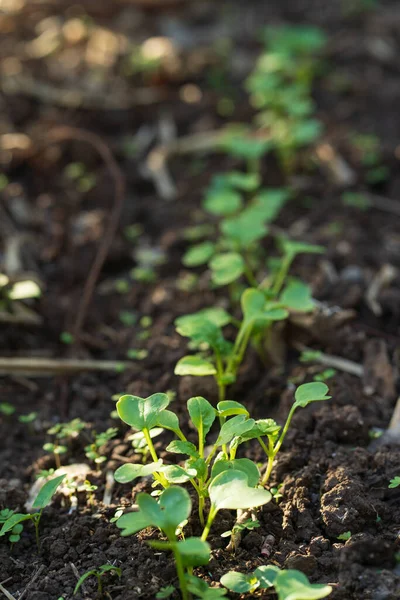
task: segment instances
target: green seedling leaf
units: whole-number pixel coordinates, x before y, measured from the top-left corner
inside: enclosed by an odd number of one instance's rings
[[[295,396],[295,407],[306,407],[309,403],[317,401],[327,400],[332,397],[326,395],[329,390],[328,386],[321,382],[313,382],[311,383],[307,383],[300,386],[296,389]]]
[[[56,491],[58,487],[65,477],[67,475],[63,474],[48,481],[43,485],[34,501],[32,506],[33,508],[42,509],[46,507],[50,502],[52,497]]]
[[[243,191],[251,192],[257,189],[261,182],[261,176],[257,173],[244,173],[240,171],[231,171],[226,173],[214,176],[212,183],[212,188],[222,188],[231,187]]]
[[[287,310],[275,304],[266,302],[263,292],[254,288],[248,288],[243,293],[241,299],[241,303],[244,320],[249,323],[274,321],[286,319],[288,315]]]
[[[226,188],[219,187],[215,188],[213,187],[207,194],[203,204],[205,210],[215,215],[222,216],[232,215],[238,211],[242,206],[242,199],[240,194],[236,191],[228,187]]]
[[[278,188],[274,189],[266,189],[260,190],[255,198],[253,203],[251,206],[253,212],[258,214],[263,223],[270,223],[275,220],[281,209],[288,200],[290,196],[289,190],[282,188]]]
[[[192,337],[194,331],[198,331],[198,322],[203,323],[206,321],[210,321],[220,328],[223,327],[231,322],[231,317],[225,310],[219,307],[211,307],[213,308],[204,309],[195,313],[190,314],[179,317],[175,321],[176,331],[181,335],[185,337]]]
[[[189,456],[194,458],[198,458],[199,454],[195,445],[190,442],[178,440],[174,440],[167,446],[166,451],[168,452],[180,454],[185,454]]]
[[[215,445],[224,445],[229,443],[234,437],[239,436],[251,429],[252,429],[255,423],[254,419],[248,419],[246,415],[238,415],[227,421],[221,426],[220,432]]]
[[[280,297],[280,303],[289,309],[300,312],[309,312],[315,309],[315,304],[312,298],[310,287],[306,284],[299,280],[291,280],[286,286]]]
[[[171,411],[164,409],[158,414],[157,421],[156,425],[161,428],[170,430],[176,433],[181,432],[179,425],[179,420],[176,414]]]
[[[265,436],[270,437],[273,441],[277,438],[281,428],[273,419],[265,419],[256,421],[254,426],[249,430],[243,433],[239,436],[233,440],[232,444],[235,448],[242,443],[247,441]]]
[[[323,246],[308,244],[307,243],[290,240],[282,236],[279,240],[280,245],[284,254],[293,258],[299,254],[305,253],[320,254],[325,252],[325,248]]]
[[[27,520],[31,519],[31,515],[27,514],[15,513],[5,521],[0,531],[0,536],[2,536],[6,533],[10,531],[18,524],[26,520]]]
[[[171,486],[163,491],[158,502],[151,496],[144,493],[138,494],[137,501],[140,510],[139,514],[142,514],[145,519],[147,519],[150,525],[157,527],[164,532],[175,531],[177,527],[189,517],[191,510],[191,502],[190,497],[186,489],[175,486]]]
[[[190,337],[196,345],[200,345],[206,343],[211,347],[218,350],[222,354],[227,343],[222,334],[221,328],[211,321],[204,318],[196,318],[191,325],[191,332]]]
[[[304,145],[309,144],[315,140],[319,138],[322,133],[323,129],[322,125],[317,119],[309,119],[298,122],[292,130],[292,133],[297,145]]]
[[[184,357],[180,359],[175,367],[174,374],[184,376],[186,375],[201,376],[216,375],[216,370],[213,364],[205,359],[201,357],[193,355],[189,355]]]
[[[162,459],[157,462],[153,462],[149,464],[144,465],[138,464],[125,464],[120,467],[115,471],[114,475],[114,479],[119,483],[123,484],[128,483],[134,480],[139,477],[145,477],[161,470],[162,464]]]
[[[249,416],[248,410],[241,404],[235,401],[222,401],[217,404],[218,415],[225,418],[230,416],[239,415],[244,415]]]
[[[163,600],[170,597],[175,591],[175,587],[173,585],[169,585],[169,586],[162,587],[156,594],[156,596],[155,596],[157,600]]]
[[[178,484],[184,483],[197,476],[197,470],[192,468],[185,469],[177,465],[170,465],[164,466],[161,470],[165,476],[168,482]]]
[[[337,540],[338,539],[342,541],[346,541],[349,540],[352,534],[351,535],[351,531],[347,531],[337,536]]]
[[[226,596],[226,590],[222,588],[209,587],[207,583],[203,580],[199,578],[192,575],[187,575],[188,591],[201,600],[218,600],[221,598]]]
[[[209,264],[212,273],[211,277],[214,284],[220,286],[229,284],[238,279],[243,273],[245,269],[244,261],[240,254],[233,252],[228,252],[226,253],[220,254],[213,257]]]
[[[189,414],[193,424],[199,433],[199,437],[203,442],[207,434],[210,430],[213,423],[216,417],[216,412],[213,406],[203,397],[193,397],[188,400],[187,407]]]
[[[193,567],[207,565],[210,559],[211,548],[207,542],[195,537],[191,537],[177,543],[177,548],[183,560],[184,567]]]
[[[150,429],[156,426],[159,415],[169,404],[169,399],[167,394],[157,393],[147,398],[142,398],[130,395],[124,395],[117,402],[116,406],[119,417],[126,423],[137,430]]]
[[[225,237],[233,241],[233,243],[244,249],[248,248],[255,242],[265,237],[268,231],[266,226],[260,218],[257,212],[252,210],[252,206],[242,211],[238,216],[223,220],[221,224],[220,228]]]
[[[230,470],[238,470],[244,472],[248,479],[248,485],[253,488],[256,487],[259,482],[260,478],[260,473],[258,468],[254,462],[249,459],[245,458],[241,458],[228,461],[229,460],[219,460],[214,463],[211,474],[212,481],[216,476],[225,471]]]
[[[270,138],[259,138],[249,135],[244,129],[233,131],[233,127],[231,131],[226,133],[220,141],[220,145],[221,149],[238,158],[251,159],[257,159],[264,155],[272,146]]]
[[[192,458],[186,461],[185,464],[185,468],[188,469],[195,469],[197,474],[197,478],[202,478],[206,477],[208,468],[205,460],[204,459],[199,457],[200,458]]]
[[[220,581],[225,587],[234,592],[240,594],[244,594],[248,592],[254,592],[259,586],[259,582],[253,573],[247,574],[243,574],[239,572],[231,571],[221,577]]]
[[[195,245],[188,249],[184,255],[182,261],[185,266],[190,267],[194,267],[199,266],[205,264],[210,260],[213,255],[215,251],[215,245],[211,242],[207,241],[200,244]]]
[[[269,49],[284,55],[290,54],[294,56],[302,54],[309,55],[316,53],[323,48],[327,41],[326,34],[320,29],[313,26],[301,25],[287,25],[279,28],[271,27],[267,27],[263,34],[263,41],[267,44]]]
[[[392,489],[400,486],[400,476],[397,476],[390,480],[390,483],[388,487]]]
[[[254,575],[258,580],[260,584],[260,588],[264,589],[268,589],[269,587],[273,586],[276,578],[280,570],[278,567],[271,565],[265,566],[267,565],[263,565],[254,570]]]
[[[141,512],[130,512],[132,513],[127,513],[118,518],[116,524],[118,528],[122,530],[120,535],[125,537],[131,535],[135,534],[143,529],[154,525],[152,521],[148,516]]]
[[[209,494],[212,506],[217,511],[224,509],[247,509],[256,507],[267,503],[272,499],[271,493],[264,489],[256,489],[248,485],[248,479],[246,474],[241,471],[235,470],[227,470],[216,476],[212,481],[209,487]]]
[[[332,586],[321,584],[310,584],[306,576],[299,571],[290,569],[281,571],[278,573],[274,581],[274,586],[278,594],[279,600],[317,600],[327,597],[332,591]]]

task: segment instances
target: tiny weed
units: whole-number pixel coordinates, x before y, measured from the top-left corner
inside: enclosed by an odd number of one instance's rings
[[[74,589],[73,595],[76,595],[83,583],[90,577],[95,577],[97,580],[97,593],[100,595],[103,591],[103,581],[105,574],[111,572],[115,574],[120,578],[122,573],[121,569],[112,565],[105,564],[97,568],[88,571],[81,576],[78,581]]]

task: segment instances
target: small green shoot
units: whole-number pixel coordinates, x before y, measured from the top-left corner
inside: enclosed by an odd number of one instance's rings
[[[108,428],[107,430],[98,434],[93,433],[93,440],[90,444],[85,447],[85,454],[88,459],[93,461],[96,464],[98,469],[100,469],[100,465],[108,459],[101,452],[101,448],[105,446],[108,442],[116,436],[118,432],[118,428]]]
[[[390,480],[390,483],[388,487],[392,489],[400,486],[400,476],[397,476]]]
[[[327,597],[332,591],[331,586],[322,584],[310,584],[306,576],[298,570],[281,570],[277,567],[272,565],[258,567],[254,572],[247,574],[232,571],[224,575],[221,579],[221,583],[230,590],[239,594],[252,593],[259,589],[268,589],[273,587],[278,596],[278,600],[318,600]]]
[[[114,566],[112,565],[106,564],[96,568],[88,571],[81,576],[78,581],[74,589],[73,595],[76,595],[83,583],[90,577],[95,577],[97,580],[97,592],[100,596],[103,591],[103,579],[105,574],[111,572],[115,574],[119,577],[121,577],[122,572],[120,568]]]
[[[349,540],[352,534],[351,535],[351,531],[347,531],[337,536],[337,540],[338,539],[342,541],[346,541]]]
[[[60,475],[46,482],[41,488],[31,507],[38,509],[38,512],[30,513],[26,514],[14,513],[4,522],[0,531],[0,536],[5,535],[5,534],[14,530],[15,526],[27,520],[31,520],[33,522],[35,529],[36,539],[38,550],[40,550],[39,530],[39,526],[43,510],[50,502],[57,489],[65,477],[65,475]]]

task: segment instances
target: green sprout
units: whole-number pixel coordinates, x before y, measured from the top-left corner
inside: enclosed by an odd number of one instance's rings
[[[400,486],[400,476],[397,476],[390,480],[390,483],[388,487],[392,489]]]
[[[98,469],[100,469],[100,465],[108,459],[101,452],[101,448],[103,447],[112,439],[117,435],[118,429],[116,428],[109,428],[105,431],[100,433],[93,433],[93,440],[90,444],[85,447],[85,454],[88,459],[93,461],[97,466]]]
[[[155,596],[157,600],[163,600],[170,597],[175,591],[175,587],[173,585],[169,585],[169,586],[162,587],[156,594],[156,596]]]
[[[236,322],[227,312],[219,308],[204,309],[196,313],[179,317],[175,322],[177,333],[190,339],[193,348],[198,350],[197,354],[185,356],[179,360],[175,368],[175,374],[180,375],[204,376],[213,375],[218,386],[220,402],[225,399],[226,387],[235,382],[249,343],[253,342],[262,358],[264,354],[263,342],[274,322],[287,319],[289,311],[308,312],[314,308],[309,287],[295,279],[285,282],[288,270],[297,253],[303,251],[313,251],[320,247],[284,241],[284,259],[280,265],[273,280],[269,285],[269,290],[253,288],[246,289],[241,296],[242,320],[238,325],[238,330],[233,344],[225,338],[222,329],[227,325]]]
[[[351,535],[351,531],[347,531],[337,536],[337,540],[338,539],[342,541],[346,541],[349,540],[352,534]]]
[[[7,402],[4,402],[0,403],[0,414],[2,414],[5,416],[10,416],[15,413],[15,407],[11,404]]]
[[[2,536],[9,532],[14,531],[15,526],[18,525],[27,520],[31,520],[34,523],[36,539],[38,550],[40,550],[39,526],[43,510],[50,502],[57,489],[65,477],[65,473],[46,482],[41,488],[33,503],[32,508],[39,510],[36,512],[25,514],[15,513],[9,516],[0,529],[0,536]]]
[[[179,420],[175,413],[167,409],[170,400],[166,394],[158,393],[146,398],[127,395],[120,398],[117,403],[117,411],[123,421],[142,434],[146,441],[152,462],[145,464],[124,464],[115,471],[115,479],[120,483],[130,483],[139,477],[154,476],[154,486],[169,490],[172,486],[189,482],[197,493],[199,516],[203,529],[201,539],[205,542],[217,513],[222,509],[240,510],[256,508],[272,500],[271,493],[263,488],[268,484],[275,459],[283,443],[295,411],[300,407],[306,407],[310,402],[329,400],[327,385],[313,382],[298,387],[295,393],[295,399],[283,429],[272,419],[253,420],[243,405],[234,401],[220,401],[215,409],[206,399],[199,397],[189,398],[187,408],[191,420],[198,433],[197,445],[188,441],[179,426]],[[168,453],[184,455],[188,457],[183,466],[176,464],[165,464],[159,457],[152,441],[151,432],[157,428],[170,430],[177,437],[166,448]],[[266,454],[266,462],[263,475],[256,464],[247,458],[236,458],[239,445],[256,439]],[[207,436],[217,418],[219,422],[219,432],[207,455],[205,451]],[[118,525],[139,519],[136,513],[128,513]],[[207,518],[205,512],[207,499],[209,505]],[[177,525],[189,517],[182,518]]]
[[[121,569],[112,565],[105,564],[97,568],[89,570],[80,577],[74,589],[73,595],[76,595],[83,583],[90,577],[95,577],[97,580],[97,592],[100,596],[103,591],[103,580],[105,574],[111,572],[115,574],[120,578],[122,573]]]
[[[134,534],[150,526],[158,528],[169,541],[150,541],[149,545],[158,550],[169,550],[173,552],[178,578],[183,600],[189,599],[186,575],[193,573],[193,567],[205,565],[209,562],[210,554],[210,548],[207,542],[197,537],[191,537],[179,540],[177,532],[189,518],[191,511],[191,500],[187,491],[182,487],[172,486],[163,491],[158,501],[148,494],[140,493],[137,497],[138,511],[122,515],[117,522],[117,526],[122,530],[121,535],[126,536]]]
[[[287,173],[292,170],[296,154],[299,148],[313,143],[320,135],[322,131],[321,123],[314,117],[315,108],[312,96],[312,84],[320,69],[319,55],[323,49],[326,42],[325,34],[317,28],[304,26],[287,26],[279,28],[266,28],[263,35],[265,48],[247,82],[247,88],[250,94],[250,100],[257,112],[255,120],[265,137],[265,150],[274,149],[283,168]]]
[[[249,518],[242,523],[236,522],[232,529],[233,530],[229,530],[220,535],[222,537],[229,537],[245,530],[251,531],[259,527],[260,527],[260,521]]]
[[[221,579],[221,583],[231,591],[241,594],[252,593],[260,589],[267,589],[274,588],[279,600],[318,600],[327,597],[332,591],[332,587],[324,584],[310,584],[306,576],[302,572],[295,570],[281,570],[277,567],[272,565],[264,566],[259,567],[250,574],[243,574],[239,572],[231,571],[225,574]]]
[[[21,534],[23,530],[23,526],[21,523],[17,523],[9,532],[9,538],[8,536],[9,541],[12,545],[20,540]],[[6,508],[0,511],[0,525],[4,524],[4,523],[16,513],[10,509]]]
[[[76,418],[69,422],[65,423],[59,423],[48,429],[47,434],[54,437],[54,441],[43,444],[43,449],[47,452],[53,452],[54,457],[57,468],[60,468],[61,464],[60,459],[60,455],[65,454],[67,451],[68,447],[60,442],[70,439],[76,438],[79,434],[87,425],[78,418]]]

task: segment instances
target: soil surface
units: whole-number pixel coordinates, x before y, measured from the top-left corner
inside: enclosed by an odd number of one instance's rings
[[[222,533],[233,526],[234,514],[226,510],[216,522],[209,539],[213,550],[210,565],[196,572],[212,584],[230,569],[247,572],[265,563],[301,570],[314,582],[332,584],[331,600],[394,600],[400,598],[400,488],[388,489],[389,480],[400,474],[400,446],[388,438],[373,439],[373,433],[387,429],[395,407],[399,385],[400,343],[400,148],[398,134],[400,127],[400,8],[395,0],[376,3],[375,9],[367,10],[368,2],[295,0],[236,2],[164,2],[162,10],[154,0],[101,2],[83,0],[75,5],[62,2],[19,2],[0,14],[1,97],[0,158],[3,174],[0,209],[1,271],[18,278],[33,275],[44,289],[41,298],[22,304],[19,324],[2,317],[0,356],[128,361],[131,348],[145,351],[124,370],[39,377],[20,372],[1,377],[1,402],[14,405],[14,415],[0,414],[0,507],[22,511],[38,471],[56,467],[52,455],[43,451],[51,425],[80,417],[88,427],[69,443],[62,465],[87,463],[84,450],[92,434],[115,426],[119,431],[103,450],[107,459],[98,471],[91,465],[86,477],[96,488],[93,493],[76,492],[77,505],[60,493],[42,515],[39,554],[32,526],[26,525],[19,542],[11,549],[5,537],[0,539],[0,582],[16,600],[70,600],[79,575],[107,563],[122,568],[122,576],[105,575],[104,596],[116,600],[153,599],[161,587],[177,583],[171,555],[152,550],[145,542],[155,531],[122,539],[112,518],[117,508],[131,505],[138,491],[151,489],[147,480],[134,486],[113,483],[111,501],[105,502],[106,480],[122,462],[140,460],[129,442],[130,431],[113,415],[115,397],[123,391],[143,396],[172,390],[184,433],[194,435],[185,413],[186,399],[199,394],[214,402],[217,394],[211,378],[179,378],[173,374],[175,363],[186,352],[186,340],[174,332],[175,317],[226,301],[223,292],[211,290],[203,276],[192,291],[181,258],[188,244],[182,231],[197,220],[202,195],[213,174],[241,164],[221,155],[201,151],[171,158],[167,169],[177,197],[166,200],[145,166],[149,150],[172,137],[215,130],[230,121],[251,121],[252,112],[241,86],[260,52],[257,33],[262,26],[286,23],[320,25],[329,37],[324,70],[315,87],[316,114],[326,126],[323,143],[333,148],[351,171],[353,184],[345,186],[321,162],[311,171],[300,166],[288,181],[271,155],[262,161],[265,186],[290,185],[298,194],[280,214],[276,226],[307,242],[325,245],[325,255],[298,258],[293,271],[310,284],[321,306],[310,321],[290,323],[281,334],[274,362],[267,369],[250,350],[230,397],[244,403],[255,418],[272,417],[282,424],[293,399],[294,385],[308,380],[327,367],[299,362],[299,344],[347,359],[363,367],[361,377],[339,370],[328,380],[332,401],[297,413],[271,478],[282,496],[259,511],[260,528],[246,533],[236,554],[228,553]],[[101,142],[113,152],[126,186],[122,214],[75,343],[61,334],[73,331],[81,310],[83,291],[117,202],[112,164],[102,159]],[[368,183],[365,169],[349,140],[353,132],[378,136],[388,176],[380,183]],[[158,71],[146,74],[131,67],[134,45],[156,36],[168,36],[175,49]],[[161,259],[154,282],[132,280],[129,273],[138,263],[138,253],[149,251]],[[342,192],[348,190],[369,194],[374,206],[367,209],[342,203]],[[88,578],[76,598],[96,598],[96,580]],[[53,139],[52,134],[59,125],[69,127],[66,139]],[[233,114],[221,112],[221,97],[232,101]],[[171,437],[166,432],[156,439],[156,448],[165,447]],[[21,423],[17,418],[32,412],[38,413],[33,423]],[[187,527],[188,535],[201,533],[195,517]],[[84,173],[74,180],[73,165],[84,163]],[[262,460],[256,447],[249,445],[247,456]],[[99,136],[85,141],[76,129]],[[338,538],[349,531],[349,540]]]

